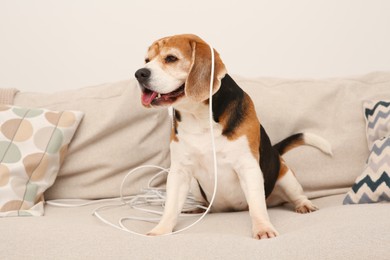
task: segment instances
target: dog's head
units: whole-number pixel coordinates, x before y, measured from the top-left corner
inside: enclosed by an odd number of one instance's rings
[[[194,35],[177,35],[175,36],[163,38],[154,42],[149,48],[145,60],[145,66],[135,72],[135,76],[138,81],[142,91],[141,101],[145,107],[156,106],[172,105],[177,102],[189,99],[196,102],[201,102],[207,100],[209,96],[211,65],[211,51],[209,45],[200,38]],[[221,84],[221,80],[226,73],[226,69],[217,52],[214,49],[215,61],[214,79],[213,86],[213,93],[217,92]]]

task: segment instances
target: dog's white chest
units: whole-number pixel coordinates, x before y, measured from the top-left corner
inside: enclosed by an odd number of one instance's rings
[[[178,133],[179,142],[172,142],[171,150],[173,160],[179,160],[182,166],[190,170],[194,180],[191,186],[191,191],[197,198],[202,199],[202,195],[199,186],[201,187],[209,202],[211,200],[214,188],[214,168],[213,151],[211,141],[210,129],[208,127],[192,124],[181,124],[178,129]],[[244,210],[247,209],[247,203],[237,175],[234,169],[241,154],[247,154],[251,156],[249,150],[248,142],[245,136],[238,138],[237,140],[231,141],[221,134],[222,130],[219,124],[214,124],[214,134],[217,158],[217,168],[218,172],[217,187],[217,193],[212,207],[212,211]],[[190,129],[185,127],[191,125]]]

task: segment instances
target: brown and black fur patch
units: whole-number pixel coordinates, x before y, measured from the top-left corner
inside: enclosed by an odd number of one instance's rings
[[[286,164],[282,157],[280,157],[280,169],[279,174],[277,179],[280,179],[287,173],[289,169]]]
[[[297,133],[281,141],[274,145],[274,148],[278,151],[280,155],[282,155],[287,152],[297,147],[305,144],[304,138],[304,134],[302,133]]]
[[[243,101],[245,94],[243,90],[238,86],[227,73],[221,81],[221,86],[219,90],[213,95],[213,105],[212,103],[213,117],[214,121],[223,124],[223,130],[222,134],[228,137],[232,136],[236,128],[241,124],[244,119],[246,111],[246,106]]]
[[[260,137],[261,138],[259,150],[260,150],[260,167],[263,173],[264,179],[265,192],[265,196],[268,197],[272,192],[279,175],[280,167],[281,167],[280,162],[280,156],[277,150],[273,147],[267,134],[263,126],[260,126],[261,130]]]
[[[252,153],[259,162],[259,165],[263,173],[264,178],[265,192],[266,198],[270,195],[274,187],[278,177],[280,168],[280,157],[278,151],[273,147],[267,134],[262,126],[261,126],[257,117],[253,103],[249,96],[237,85],[231,77],[227,74],[222,80],[221,88],[213,96],[213,113],[214,121],[219,123],[223,126],[223,130],[222,134],[230,140],[234,140],[243,135],[247,136],[250,148]]]
[[[181,115],[179,111],[174,109],[173,112],[173,121],[171,131],[171,139],[170,137],[171,142],[173,141],[177,142],[179,141],[178,136],[178,123],[181,122]]]
[[[248,139],[252,154],[258,159],[259,135],[259,123],[252,100],[250,98],[234,81],[227,73],[222,80],[220,90],[213,95],[213,113],[214,121],[220,123],[223,127],[222,135],[226,136],[230,140],[234,140],[245,134]]]

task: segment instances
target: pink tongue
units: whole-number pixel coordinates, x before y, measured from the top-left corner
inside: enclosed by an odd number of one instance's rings
[[[153,100],[157,95],[159,93],[152,91],[154,92],[150,92],[144,93],[142,95],[142,101],[143,105],[147,106],[151,104]]]

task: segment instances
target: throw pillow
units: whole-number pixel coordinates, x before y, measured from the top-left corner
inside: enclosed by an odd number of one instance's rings
[[[366,120],[366,129],[368,145],[370,150],[370,154],[368,158],[366,167],[364,171],[356,180],[352,188],[347,194],[342,204],[374,203],[377,202],[390,201],[390,102],[386,101],[368,101],[364,103],[364,113]]]
[[[64,160],[67,148],[83,116],[83,112],[69,111],[52,111],[45,109],[27,108],[5,105],[0,105],[0,217],[9,216],[38,216],[43,215],[43,192],[54,183],[56,177],[60,166]]]
[[[376,141],[370,154],[366,168],[363,173],[357,178],[355,183],[347,194],[344,200],[343,204],[351,204],[372,203],[390,201],[390,136]]]
[[[363,105],[364,109],[364,113],[366,121],[366,128],[367,140],[369,149],[371,149],[375,141],[383,138],[390,134],[390,101],[366,101]]]

